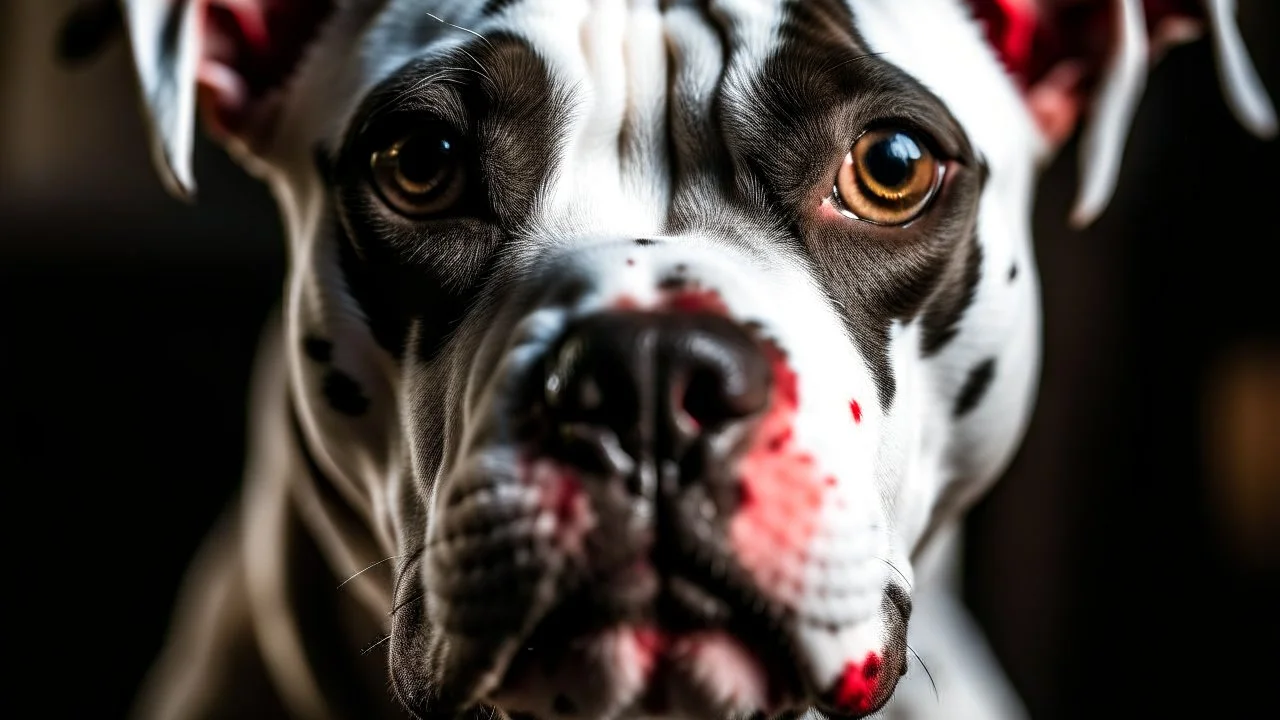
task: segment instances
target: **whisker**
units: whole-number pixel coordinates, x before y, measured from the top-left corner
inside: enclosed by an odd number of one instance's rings
[[[917,661],[925,671],[933,689],[935,700],[940,701],[940,697],[938,693],[937,687],[932,675],[927,666],[917,652],[908,644],[906,644],[907,649],[916,657]]]
[[[450,23],[429,12],[425,15],[441,23],[470,34],[480,39],[491,47],[493,47],[492,43],[482,35],[473,30]]]
[[[415,602],[423,597],[424,593],[423,591],[419,591],[396,605],[393,608],[388,614],[390,617],[396,613],[401,609],[411,603]]]
[[[349,577],[337,586],[337,589],[340,589],[354,579],[369,570],[390,560],[396,559],[399,556],[391,556],[375,562],[361,570],[358,571]]]
[[[360,655],[363,656],[390,640],[392,636],[389,634],[384,637],[376,641],[361,651]]]
[[[405,556],[405,560],[402,566],[397,569],[397,576],[393,584],[391,597],[397,597],[401,585],[408,574],[405,570],[408,566],[417,561],[421,556],[425,550],[425,544]]]
[[[901,570],[896,567],[892,562],[884,558],[876,558],[883,562],[896,572],[903,580],[906,585],[908,590],[912,590],[912,584]]]

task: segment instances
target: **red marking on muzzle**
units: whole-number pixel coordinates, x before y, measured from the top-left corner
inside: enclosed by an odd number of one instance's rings
[[[855,423],[860,423],[862,418],[862,410],[857,400],[850,400],[850,408],[851,414]]]
[[[742,504],[730,524],[730,540],[739,561],[763,588],[784,590],[788,595],[801,593],[799,564],[815,532],[828,480],[820,471],[811,454],[798,447],[793,436],[793,426],[799,403],[797,376],[780,350],[770,345],[764,349],[771,359],[774,381],[770,407],[757,430],[755,439],[740,464]]]
[[[835,692],[835,703],[842,710],[866,714],[871,708],[874,701],[882,664],[880,657],[873,652],[869,652],[861,663],[849,661],[846,665]]]
[[[651,678],[657,666],[660,656],[667,652],[670,642],[669,636],[661,630],[652,626],[641,626],[634,629],[634,637],[637,656],[642,676],[647,680]]]
[[[586,535],[596,526],[597,520],[580,479],[573,470],[546,458],[538,458],[530,463],[526,471],[527,481],[540,489],[540,502],[543,514],[550,517],[554,523],[553,536],[563,550],[574,553],[583,553]]]
[[[661,308],[669,311],[680,312],[703,312],[721,315],[729,315],[728,307],[718,293],[714,290],[694,288],[673,291],[666,295],[661,304]]]

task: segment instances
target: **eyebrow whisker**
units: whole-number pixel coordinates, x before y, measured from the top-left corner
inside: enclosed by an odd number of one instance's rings
[[[427,11],[426,15],[436,21],[472,35],[480,39],[491,47],[493,47],[492,43],[482,35],[475,31],[449,22]]]

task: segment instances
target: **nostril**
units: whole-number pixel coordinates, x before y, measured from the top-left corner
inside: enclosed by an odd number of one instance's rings
[[[673,382],[678,412],[703,431],[714,430],[728,423],[750,416],[763,410],[767,404],[771,385],[770,371],[754,341],[734,327],[720,326],[721,318],[708,318],[714,325],[694,331],[681,342],[675,357],[684,356],[684,383]]]
[[[699,368],[692,371],[684,388],[679,404],[684,416],[694,426],[689,429],[695,431],[712,430],[732,420],[750,413],[740,411],[741,403],[734,403],[735,398],[728,395],[731,391],[721,374],[708,368]]]

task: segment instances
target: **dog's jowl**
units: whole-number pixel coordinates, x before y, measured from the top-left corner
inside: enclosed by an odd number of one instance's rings
[[[814,709],[837,716],[1019,717],[1019,705],[955,601],[951,567],[956,522],[1010,461],[1032,408],[1039,364],[1038,288],[1028,222],[1037,171],[1078,126],[1084,134],[1078,223],[1103,211],[1150,56],[1198,27],[1214,34],[1228,97],[1244,124],[1263,134],[1275,126],[1234,30],[1230,3],[901,0],[331,0],[126,1],[124,13],[161,174],[177,194],[192,194],[191,139],[199,124],[272,189],[285,222],[290,263],[281,315],[267,331],[254,388],[254,445],[244,491],[193,567],[168,645],[138,703],[140,717],[434,717],[492,713],[548,719],[789,717]],[[931,656],[938,696],[923,681],[908,645]]]

